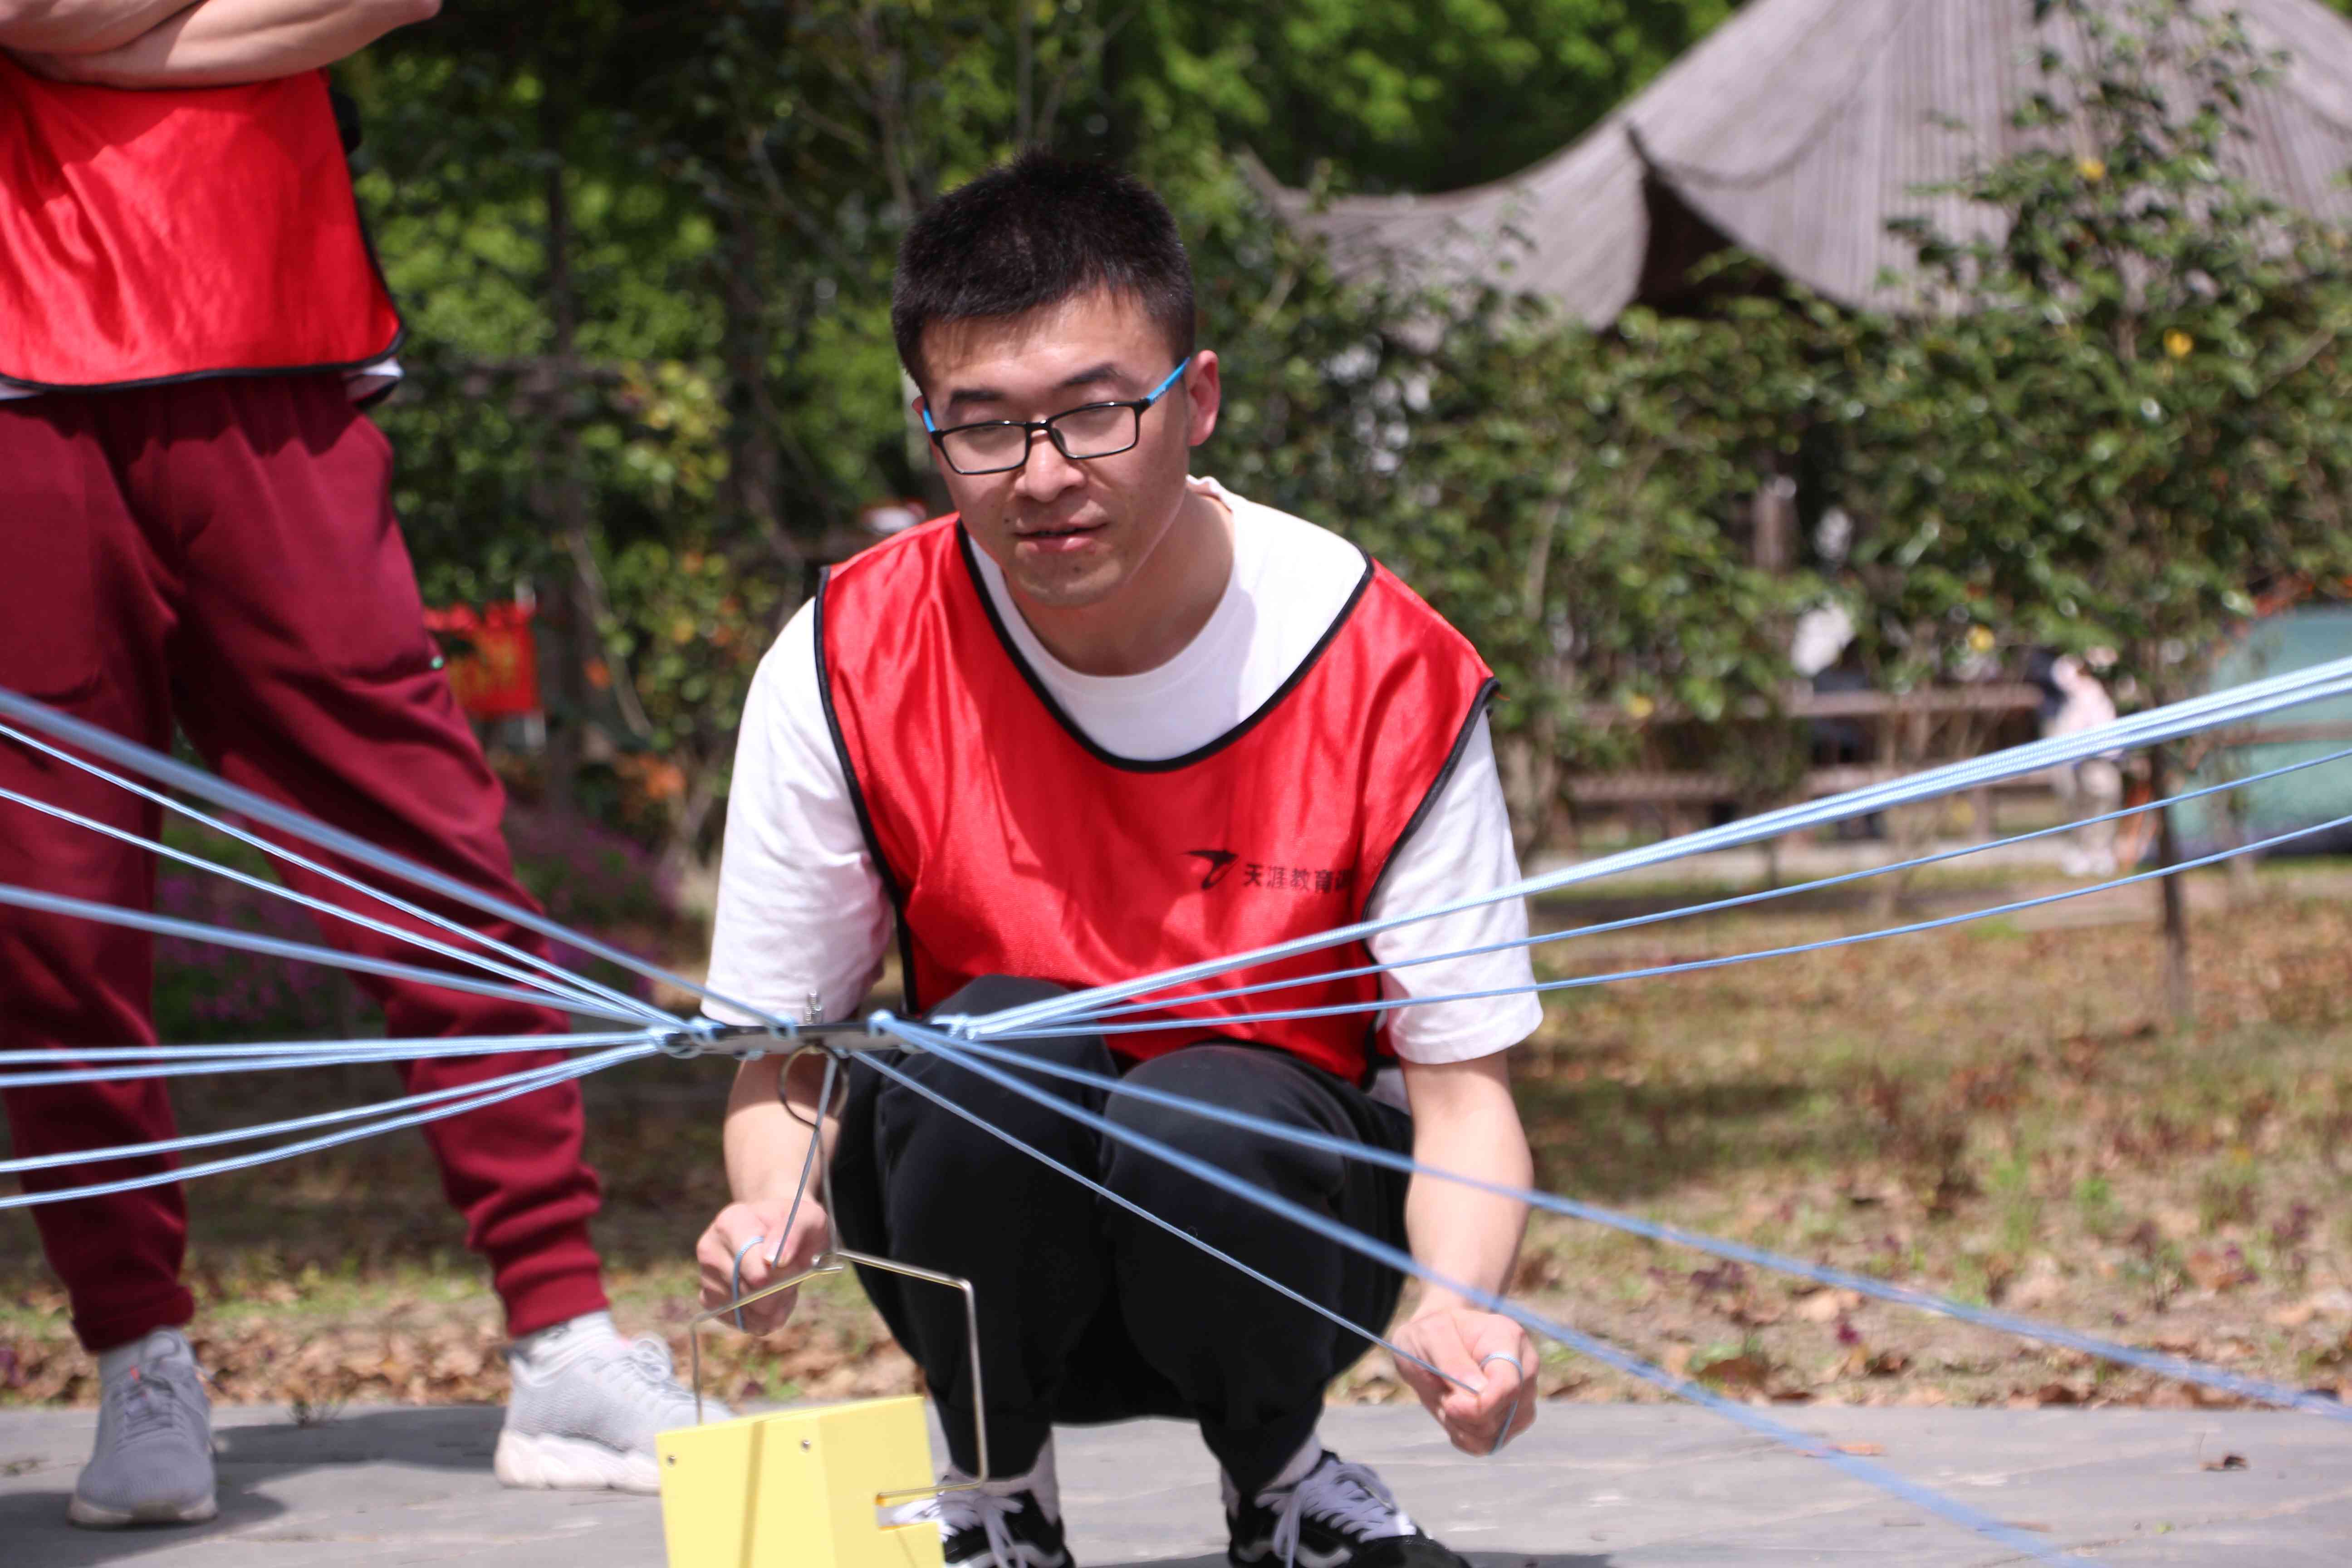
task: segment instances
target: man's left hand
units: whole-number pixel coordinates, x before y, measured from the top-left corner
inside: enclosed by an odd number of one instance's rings
[[[1474,1455],[1488,1455],[1535,1421],[1538,1402],[1532,1384],[1538,1363],[1532,1339],[1511,1319],[1459,1305],[1423,1311],[1401,1326],[1394,1343],[1469,1386],[1446,1382],[1413,1363],[1398,1361],[1397,1372],[1442,1426],[1456,1447]]]

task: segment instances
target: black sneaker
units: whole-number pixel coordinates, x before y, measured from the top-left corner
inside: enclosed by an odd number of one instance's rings
[[[1066,1546],[1051,1444],[1027,1476],[988,1483],[983,1489],[947,1491],[894,1510],[893,1522],[910,1523],[928,1519],[940,1524],[946,1568],[1076,1568]],[[947,1484],[971,1479],[951,1468],[941,1479]]]
[[[1294,1486],[1269,1489],[1244,1502],[1226,1480],[1226,1509],[1230,1535],[1228,1560],[1233,1568],[1467,1568],[1461,1558],[1420,1530],[1370,1467],[1347,1462],[1327,1449],[1313,1469]]]

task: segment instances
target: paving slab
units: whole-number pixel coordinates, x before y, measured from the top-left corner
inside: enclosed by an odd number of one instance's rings
[[[388,1568],[394,1564],[496,1564],[498,1568],[663,1568],[658,1502],[633,1496],[506,1492],[488,1473],[500,1414],[487,1407],[352,1407],[325,1425],[299,1426],[280,1408],[218,1411],[222,1518],[206,1527],[101,1533],[68,1528],[64,1505],[95,1426],[90,1411],[0,1411],[0,1568]],[[1417,1518],[1483,1568],[1695,1568],[1864,1563],[1978,1568],[2025,1560],[1837,1473],[1685,1407],[1557,1405],[1506,1455],[1480,1462],[1454,1454],[1417,1408],[1334,1408],[1323,1428],[1327,1443],[1377,1466]],[[1814,1407],[1780,1413],[1789,1424],[1839,1443],[1874,1446],[1886,1467],[2046,1540],[2073,1557],[2130,1568],[2337,1568],[2352,1560],[2352,1426],[2301,1415],[2251,1412],[2011,1411]],[[1213,1465],[1192,1431],[1172,1422],[1064,1431],[1059,1463],[1074,1555],[1087,1568],[1223,1568],[1222,1522]]]

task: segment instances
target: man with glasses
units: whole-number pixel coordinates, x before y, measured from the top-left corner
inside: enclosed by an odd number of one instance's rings
[[[1484,712],[1494,681],[1472,648],[1402,584],[1339,537],[1190,475],[1190,453],[1214,432],[1222,390],[1217,355],[1196,348],[1190,269],[1171,216],[1150,191],[1115,172],[1033,155],[947,195],[909,230],[898,260],[893,328],[958,514],[910,530],[835,570],[762,663],[739,744],[710,974],[714,988],[776,1012],[847,1014],[878,976],[895,931],[909,1011],[967,1016],[1487,891],[1518,877]],[[1365,1347],[1390,1322],[1402,1278],[931,1056],[893,1061],[921,1085],[1178,1228],[1170,1236],[858,1061],[827,1134],[832,1209],[798,1191],[817,1108],[762,1061],[740,1072],[725,1126],[732,1202],[699,1241],[706,1301],[717,1305],[808,1265],[835,1226],[842,1242],[975,1282],[986,1401],[974,1398],[960,1297],[870,1274],[865,1288],[927,1377],[949,1437],[954,1479],[972,1479],[983,1420],[995,1475],[922,1506],[942,1527],[949,1563],[1065,1568],[1051,1427],[1154,1415],[1193,1419],[1222,1468],[1232,1563],[1434,1568],[1460,1561],[1421,1531],[1371,1470],[1326,1451],[1315,1436],[1326,1387]],[[1515,1186],[1531,1173],[1501,1054],[1541,1021],[1532,996],[1361,1008],[1528,984],[1525,908],[1508,900],[1229,978],[1281,990],[1183,1001],[1097,1033],[1021,1042],[1022,1051]],[[1526,1219],[1515,1202],[1269,1142],[1178,1112],[1037,1077],[1038,1085],[1413,1254],[1447,1279],[1504,1289]],[[1433,1288],[1396,1330],[1404,1376],[1459,1447],[1486,1454],[1531,1419],[1532,1345],[1514,1323]],[[1320,1315],[1191,1248],[1190,1235],[1324,1308]],[[747,1328],[781,1327],[792,1305],[783,1295],[744,1310]]]

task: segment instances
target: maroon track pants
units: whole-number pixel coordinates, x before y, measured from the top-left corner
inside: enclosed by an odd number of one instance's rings
[[[223,777],[521,905],[499,826],[504,797],[437,669],[408,557],[390,506],[390,444],[331,376],[203,380],[147,390],[0,402],[0,683],[154,748],[169,745],[174,721]],[[472,1247],[488,1258],[512,1333],[526,1333],[605,1305],[587,1223],[599,1205],[598,1179],[583,1160],[580,1093],[568,1084],[427,1125],[427,1136]],[[0,909],[0,1047],[74,1047],[151,1043],[152,943],[147,935],[84,921]],[[180,1280],[187,1210],[177,1184],[31,1210],[84,1344],[101,1350],[191,1318],[194,1300]],[[152,855],[0,799],[0,881],[144,910],[156,892]],[[27,1156],[168,1139],[174,1117],[161,1080],[9,1089],[4,1099],[16,1150]],[[561,1032],[562,1013],[408,982],[361,977],[397,1037]],[[161,807],[0,737],[0,786],[152,839]],[[413,1093],[558,1061],[552,1053],[420,1060],[402,1068]],[[430,967],[459,967],[424,950],[331,918],[321,932],[343,950]],[[46,1190],[168,1168],[153,1156],[28,1173],[26,1187]],[[402,884],[388,889],[504,941],[544,952],[540,938]],[[281,868],[293,888],[407,928],[418,923],[311,874]],[[380,875],[304,845],[310,856],[380,886]],[[0,1213],[0,1236],[24,1222]]]

